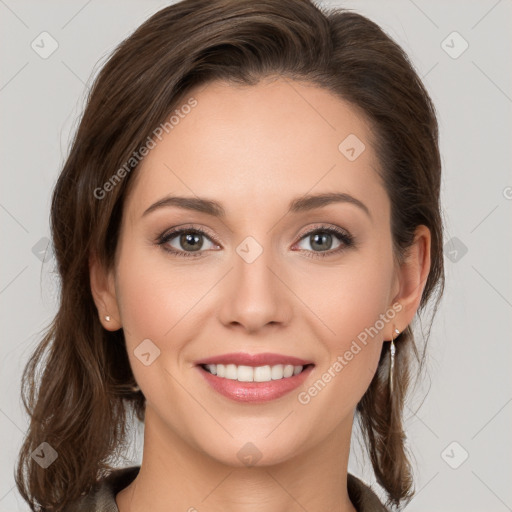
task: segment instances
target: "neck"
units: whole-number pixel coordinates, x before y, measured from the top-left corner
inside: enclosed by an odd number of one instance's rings
[[[139,473],[133,482],[116,496],[119,512],[140,512],[148,510],[159,512],[178,510],[193,512],[206,509],[210,512],[305,512],[323,512],[328,509],[343,512],[356,512],[347,492],[347,471],[352,419],[335,431],[320,445],[277,464],[234,467],[222,463],[187,443],[164,425],[149,406],[146,411],[144,439],[144,453]]]

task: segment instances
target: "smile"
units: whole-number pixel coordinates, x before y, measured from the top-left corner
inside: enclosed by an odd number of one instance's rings
[[[221,378],[233,380],[240,382],[267,382],[284,379],[300,374],[303,370],[305,366],[299,365],[284,365],[280,364],[272,366],[268,365],[255,367],[242,365],[228,364],[210,364],[202,366],[206,371]]]
[[[195,367],[200,373],[210,389],[222,396],[236,402],[256,404],[268,402],[285,396],[303,384],[310,374],[315,366],[311,361],[287,355],[268,353],[259,354],[234,353],[219,355],[195,362]]]

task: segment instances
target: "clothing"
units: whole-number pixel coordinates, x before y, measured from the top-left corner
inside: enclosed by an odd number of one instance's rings
[[[133,466],[126,468],[118,469],[113,471],[106,477],[99,481],[89,494],[85,495],[79,500],[65,509],[65,512],[119,512],[115,499],[116,494],[129,485],[135,478],[139,472],[140,466]],[[388,512],[372,489],[356,477],[349,473],[347,479],[347,485],[349,497],[354,506],[358,512]]]

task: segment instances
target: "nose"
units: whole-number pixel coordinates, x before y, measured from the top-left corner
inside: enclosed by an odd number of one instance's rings
[[[282,267],[273,255],[271,249],[261,251],[254,242],[249,241],[247,245],[241,244],[233,257],[233,267],[224,280],[224,287],[222,291],[219,315],[221,322],[226,326],[232,328],[236,327],[250,333],[255,333],[270,326],[274,329],[279,326],[283,326],[289,323],[292,316],[292,300],[293,294],[286,286],[286,279],[283,274]],[[259,253],[254,260],[254,256]]]

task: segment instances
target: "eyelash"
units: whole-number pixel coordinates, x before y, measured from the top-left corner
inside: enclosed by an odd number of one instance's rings
[[[307,257],[318,258],[323,258],[337,254],[346,249],[355,246],[355,238],[345,231],[339,228],[331,226],[316,226],[313,229],[305,233],[300,237],[299,242],[311,235],[317,233],[321,233],[334,234],[343,244],[339,248],[327,251],[312,251],[306,250]],[[179,257],[202,257],[203,250],[195,254],[185,251],[180,251],[165,246],[170,240],[183,233],[191,233],[203,235],[218,244],[214,238],[201,228],[189,227],[178,229],[163,234],[157,239],[157,243],[165,251]]]

